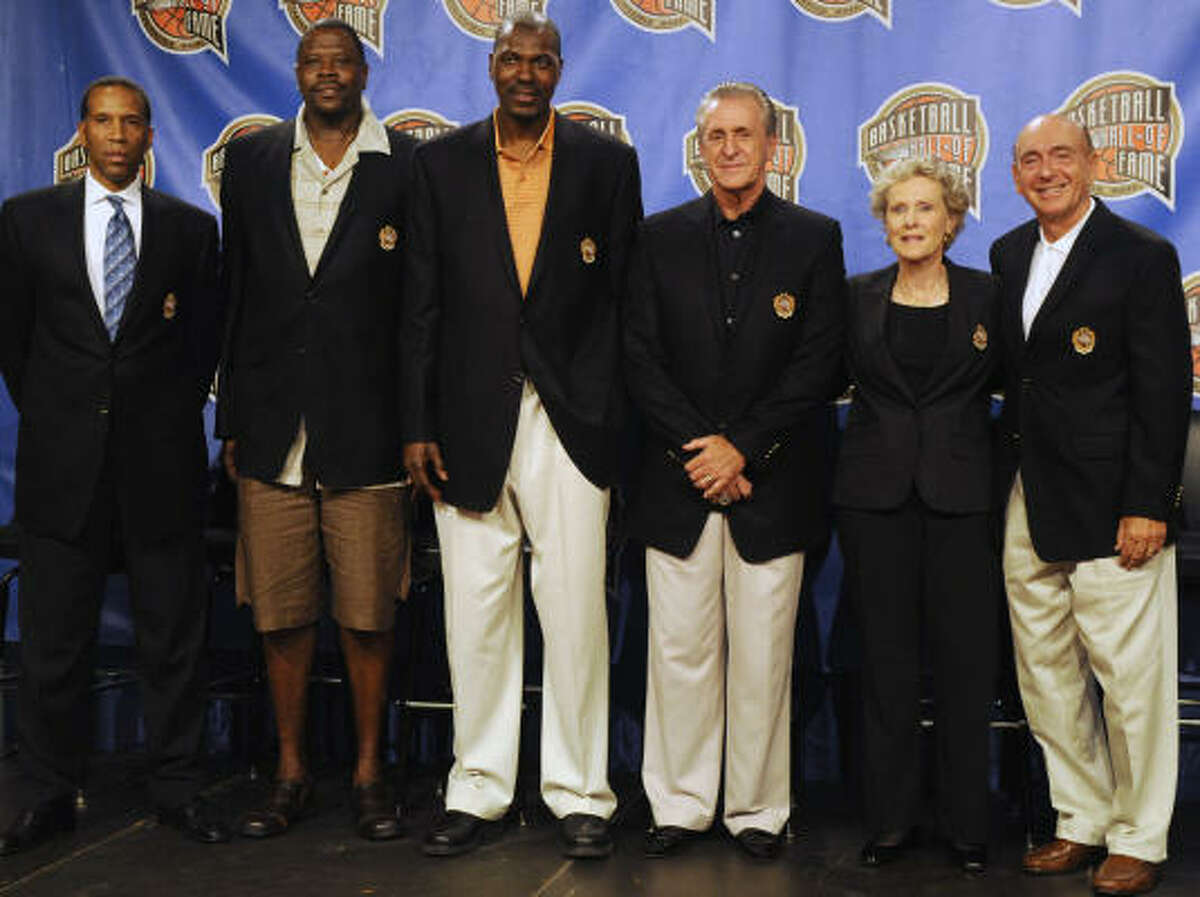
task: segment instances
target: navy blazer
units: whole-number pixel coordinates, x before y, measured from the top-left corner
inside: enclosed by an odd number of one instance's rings
[[[278,476],[303,416],[307,435],[305,465],[321,483],[332,488],[361,487],[403,479],[400,427],[400,296],[406,247],[405,204],[414,141],[389,129],[390,154],[361,153],[314,274],[309,273],[291,196],[291,169],[295,124],[291,119],[235,140],[227,146],[221,184],[224,278],[231,305],[220,374],[217,436],[236,439],[239,474],[270,482]]]
[[[947,343],[923,393],[915,395],[888,348],[886,321],[898,268],[897,264],[849,280],[847,361],[854,392],[840,448],[834,490],[835,505],[868,510],[892,510],[905,502],[915,489],[924,504],[943,513],[981,513],[990,510],[993,495],[990,397],[998,356],[996,283],[989,273],[946,263],[949,288]]]
[[[765,193],[756,227],[756,262],[744,284],[737,330],[727,335],[723,318],[710,194],[647,219],[640,230],[631,270],[625,317],[625,359],[630,393],[645,419],[646,431],[637,486],[630,498],[630,532],[650,546],[683,558],[694,548],[712,506],[692,484],[683,467],[688,458],[681,446],[697,436],[723,433],[746,458],[745,476],[753,482],[753,496],[724,508],[739,555],[755,564],[811,547],[823,539],[828,527],[827,501],[829,401],[836,391],[844,330],[844,271],[840,228],[834,220]]]
[[[405,442],[437,441],[450,476],[442,491],[446,502],[471,510],[486,511],[495,505],[508,468],[525,377],[530,378],[571,461],[594,484],[604,488],[615,479],[623,407],[619,373],[619,303],[630,244],[641,213],[640,180],[636,154],[631,147],[556,113],[552,165],[541,235],[525,296],[520,290],[500,187],[491,116],[420,145],[415,154],[404,304]]]
[[[29,532],[70,541],[81,532],[100,476],[107,470],[119,494],[126,533],[142,540],[165,539],[201,523],[207,467],[202,413],[216,360],[224,302],[218,287],[217,229],[213,216],[158,191],[143,187],[141,241],[134,282],[114,341],[110,340],[88,278],[84,240],[84,184],[82,180],[10,198],[0,212],[0,369],[19,413],[15,498],[17,520]]]
[[[1133,515],[1173,523],[1181,498],[1180,483],[1191,405],[1191,365],[1189,333],[1178,259],[1174,248],[1157,234],[1117,216],[1098,200],[1025,338],[1021,312],[1027,276],[1039,232],[1035,219],[1005,234],[991,247],[991,265],[1001,284],[1001,325],[1007,383],[1003,415],[1005,482],[1020,468],[1033,544],[1043,561],[1076,561],[1113,555],[1119,517]]]

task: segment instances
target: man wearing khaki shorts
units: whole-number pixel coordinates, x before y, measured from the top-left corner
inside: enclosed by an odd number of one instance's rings
[[[379,750],[395,602],[405,592],[407,488],[402,482],[397,355],[405,190],[412,142],[384,128],[362,96],[368,73],[359,37],[345,22],[329,20],[316,24],[299,42],[295,71],[303,105],[296,118],[229,144],[222,176],[225,275],[231,311],[220,380],[217,434],[226,440],[224,457],[239,494],[238,598],[251,605],[262,639],[279,735],[279,767],[265,804],[245,815],[240,831],[251,838],[280,834],[312,807],[312,783],[303,750],[308,677],[316,642],[323,569],[328,564],[332,604],[352,692],[358,744],[352,798],[358,835],[375,841],[399,835],[395,804],[382,779]]]

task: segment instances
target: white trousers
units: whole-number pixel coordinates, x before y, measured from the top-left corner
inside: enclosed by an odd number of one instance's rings
[[[734,835],[749,827],[779,833],[790,815],[790,714],[792,657],[804,557],[800,552],[759,564],[746,563],[737,553],[724,515],[711,512],[693,553],[683,560],[649,547],[645,553],[649,602],[649,646],[643,780],[656,825],[704,830],[713,823],[721,778],[724,746],[724,825]]]
[[[607,780],[608,710],[608,638],[605,599],[605,538],[609,493],[594,486],[579,472],[561,444],[532,385],[526,381],[509,468],[497,505],[483,514],[440,503],[434,506],[444,583],[447,646],[454,701],[454,763],[447,782],[446,809],[464,811],[489,820],[502,816],[512,802],[517,771],[523,679],[523,533],[531,544],[530,576],[532,592],[544,639],[541,752],[541,794],[549,809],[559,817],[578,812],[610,817],[617,803]]]
[[[1177,610],[1175,550],[1171,545],[1138,569],[1124,570],[1115,556],[1074,563],[1046,563],[1037,556],[1030,538],[1022,483],[1018,475],[1008,501],[1003,562],[1014,641],[1018,681],[1030,728],[1044,750],[1052,802],[1058,814],[1056,836],[1153,862],[1163,861],[1176,790],[1178,757],[1177,704]],[[1103,711],[1098,700],[1097,682],[1103,691]]]

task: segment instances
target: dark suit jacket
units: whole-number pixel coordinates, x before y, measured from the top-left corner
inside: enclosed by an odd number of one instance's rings
[[[1002,236],[991,248],[991,265],[1001,284],[1001,324],[1007,380],[1003,422],[1007,479],[1020,466],[1034,548],[1045,561],[1075,561],[1113,555],[1119,517],[1133,515],[1171,522],[1180,503],[1179,487],[1190,412],[1191,370],[1188,327],[1177,256],[1172,246],[1153,232],[1115,215],[1098,201],[1032,324],[1028,340],[1022,332],[1021,307],[1032,254],[1040,233],[1034,220]],[[1087,349],[1087,330],[1091,331],[1094,347]]]
[[[115,483],[128,534],[142,539],[167,538],[199,523],[207,460],[201,416],[217,355],[222,307],[218,285],[216,224],[212,216],[153,189],[143,188],[142,242],[134,282],[115,341],[110,341],[88,279],[84,243],[84,182],[79,181],[10,198],[0,215],[0,365],[20,417],[16,469],[16,517],[28,532],[69,540],[79,535],[105,464]]]
[[[238,474],[270,482],[278,476],[303,415],[307,436],[305,465],[323,485],[336,489],[372,485],[401,479],[399,332],[403,259],[406,251],[405,202],[413,141],[389,130],[390,154],[361,153],[316,270],[310,277],[300,237],[291,194],[291,164],[295,124],[291,119],[234,141],[226,148],[221,191],[223,223],[224,276],[231,304],[219,385],[217,435],[237,440]]]
[[[740,321],[733,335],[726,337],[717,271],[717,253],[709,195],[648,218],[641,227],[631,271],[625,318],[625,358],[629,390],[647,425],[638,485],[631,497],[630,532],[649,545],[682,558],[692,552],[712,506],[691,484],[683,467],[687,457],[681,446],[697,436],[723,433],[746,458],[745,474],[753,483],[753,496],[725,508],[736,547],[745,561],[760,562],[805,549],[823,539],[828,521],[824,502],[828,472],[827,404],[835,392],[844,333],[844,273],[840,228],[834,220],[768,195],[763,196],[752,275],[742,286]],[[775,301],[785,292],[795,300],[792,313]]]
[[[421,145],[415,153],[410,245],[405,284],[404,363],[406,372],[405,441],[438,441],[450,478],[442,491],[446,502],[480,512],[494,507],[509,463],[525,376],[531,379],[572,462],[594,485],[609,486],[616,474],[622,395],[619,378],[619,304],[628,252],[641,211],[639,171],[635,151],[626,145],[555,113],[553,159],[542,231],[526,295],[521,295],[501,193],[491,116]]]
[[[947,344],[923,394],[915,396],[888,348],[886,322],[898,265],[852,278],[849,283],[847,360],[855,393],[840,446],[833,501],[840,506],[873,510],[893,509],[905,502],[915,489],[925,505],[943,513],[980,513],[988,511],[992,502],[990,391],[999,351],[996,318],[996,283],[988,273],[958,266],[946,261],[950,292]]]

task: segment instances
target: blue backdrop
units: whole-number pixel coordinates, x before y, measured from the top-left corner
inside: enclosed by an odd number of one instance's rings
[[[989,242],[1029,215],[1011,183],[1009,146],[1022,124],[1039,111],[1064,110],[1090,127],[1105,164],[1097,189],[1117,211],[1169,236],[1179,249],[1191,306],[1200,303],[1200,214],[1190,188],[1200,180],[1200,158],[1186,134],[1188,120],[1200,112],[1200,4],[1193,0],[548,0],[533,0],[563,28],[565,68],[556,99],[568,112],[629,139],[640,153],[647,213],[687,200],[704,187],[689,139],[696,103],[706,88],[725,79],[753,80],[767,90],[782,111],[781,146],[772,164],[771,189],[838,218],[844,227],[847,269],[854,274],[892,260],[865,202],[871,177],[897,157],[934,153],[960,167],[975,194],[972,216],[953,253],[958,262],[986,268]],[[6,196],[83,172],[83,152],[72,144],[81,90],[92,78],[113,72],[145,84],[154,104],[155,142],[145,173],[153,185],[214,211],[222,145],[234,132],[294,114],[299,103],[291,68],[295,44],[308,23],[334,13],[352,22],[368,44],[369,100],[379,116],[422,137],[487,115],[495,99],[485,71],[491,31],[500,16],[527,0],[4,0],[0,5],[0,115],[0,195]],[[15,413],[5,393],[0,398],[0,522],[11,517]],[[827,629],[838,584],[836,568],[824,575],[817,617]],[[1193,345],[1200,316],[1192,307]]]

